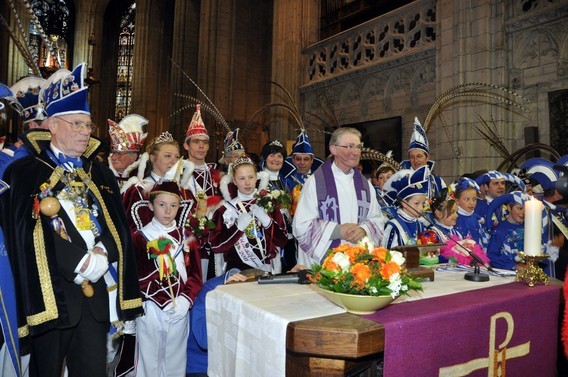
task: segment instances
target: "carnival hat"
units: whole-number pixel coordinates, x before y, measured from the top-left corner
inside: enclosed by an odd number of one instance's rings
[[[478,193],[480,193],[480,188],[478,184],[472,179],[467,177],[460,177],[454,185],[454,192],[460,192],[469,188],[475,189],[474,190]]]
[[[49,117],[60,115],[75,114],[82,114],[91,115],[87,101],[88,87],[84,85],[84,77],[86,69],[86,63],[81,63],[71,72],[65,69],[60,69],[53,74],[43,85],[39,96],[45,107],[45,111]]]
[[[562,156],[556,161],[555,165],[560,165],[568,167],[568,154]]]
[[[24,123],[34,120],[42,120],[45,118],[45,114],[43,110],[43,106],[39,103],[39,96],[42,85],[47,81],[42,78],[31,76],[20,80],[11,87],[12,95],[7,99],[11,101],[11,106],[18,112]]]
[[[511,203],[522,205],[524,205],[526,201],[530,200],[530,196],[524,192],[518,191],[514,191],[508,194],[504,194],[493,200],[489,205],[485,214],[485,224],[493,224],[492,216],[495,211],[500,208],[504,205]],[[544,212],[544,217],[546,217],[546,212]]]
[[[415,117],[414,123],[414,127],[410,142],[408,148],[409,153],[411,150],[418,149],[424,151],[429,156],[429,143],[425,131],[421,125],[417,117]]]
[[[233,131],[228,132],[225,138],[224,143],[224,149],[225,155],[227,155],[232,152],[239,151],[244,151],[245,149],[243,145],[238,141],[239,128],[238,128]]]
[[[558,177],[557,171],[553,169],[554,164],[550,161],[543,158],[532,158],[522,163],[522,169],[526,169],[527,176],[537,181],[538,183],[544,190],[553,189],[555,188]]]
[[[209,140],[209,135],[207,129],[206,129],[201,116],[201,105],[196,105],[196,110],[188,127],[186,132],[185,141],[189,139],[194,136],[205,136]]]
[[[501,179],[506,179],[504,175],[500,172],[495,170],[492,170],[476,178],[475,181],[478,185],[487,184],[492,180]]]
[[[502,173],[505,178],[505,181],[510,183],[512,185],[511,186],[508,191],[515,191],[519,190],[523,192],[526,192],[526,186],[522,179],[516,175],[508,173]],[[515,188],[516,185],[516,190]]]
[[[134,114],[130,114],[123,118],[118,124],[110,119],[107,120],[109,128],[109,133],[111,140],[111,152],[117,153],[124,152],[139,152],[148,134],[143,132],[142,127],[148,124],[148,120],[140,115]]]
[[[296,141],[293,146],[292,150],[292,154],[307,154],[314,155],[313,149],[311,145],[310,141],[307,135],[303,129],[297,137]]]
[[[180,188],[177,182],[173,181],[164,181],[159,183],[154,186],[150,192],[150,195],[155,196],[162,194],[168,194],[176,196],[181,202]]]
[[[421,194],[426,195],[428,192],[428,183],[430,173],[428,166],[423,166],[415,170],[407,169],[401,170],[393,174],[385,183],[383,187],[390,199],[396,198],[400,201],[412,196]]]

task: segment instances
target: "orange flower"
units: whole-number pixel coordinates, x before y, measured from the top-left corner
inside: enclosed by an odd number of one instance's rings
[[[340,268],[333,260],[333,255],[335,254],[330,254],[324,261],[323,265],[322,266],[323,269],[331,271],[338,271],[341,269]]]
[[[373,259],[376,260],[380,261],[384,261],[387,255],[388,251],[386,248],[382,247],[379,247],[372,250]]]
[[[357,284],[364,287],[366,282],[367,282],[370,277],[371,273],[370,268],[369,266],[362,263],[356,263],[351,269],[351,273],[354,275],[355,281]]]
[[[381,267],[380,272],[381,275],[384,279],[389,280],[392,275],[396,273],[400,273],[402,271],[401,270],[400,266],[396,263],[391,261],[391,262],[386,263]]]

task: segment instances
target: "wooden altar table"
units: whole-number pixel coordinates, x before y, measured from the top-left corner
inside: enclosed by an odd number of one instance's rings
[[[208,294],[207,309],[209,352],[209,376],[324,376],[341,376],[373,366],[384,348],[384,328],[381,324],[348,313],[323,298],[311,286],[293,285],[260,285],[253,283],[221,286]],[[494,286],[513,282],[513,277],[492,276],[490,281],[485,283],[468,282],[463,279],[464,272],[437,271],[435,282],[424,282],[424,292],[414,292],[409,296],[398,298],[396,303],[434,297]]]

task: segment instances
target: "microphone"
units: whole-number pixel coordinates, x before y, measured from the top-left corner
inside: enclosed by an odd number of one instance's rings
[[[284,284],[288,283],[299,284],[310,284],[311,282],[308,277],[308,270],[302,270],[295,273],[290,273],[271,275],[263,275],[259,276],[258,280],[258,284]]]
[[[497,273],[490,265],[486,263],[474,253],[470,250],[459,243],[456,242],[456,245],[469,254],[470,256],[477,264],[482,266],[488,270],[492,272]],[[430,226],[434,225],[432,221],[428,217],[422,213],[421,213],[408,205],[404,207],[415,215],[426,220]],[[403,203],[402,199],[398,196],[395,201],[402,207]],[[467,273],[466,276],[466,280],[471,280],[467,278]],[[488,276],[487,279],[488,281]]]

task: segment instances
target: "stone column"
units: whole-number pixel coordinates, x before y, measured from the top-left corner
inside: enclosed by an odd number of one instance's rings
[[[302,51],[305,47],[317,42],[319,38],[319,1],[313,0],[275,0],[273,14],[272,80],[285,87],[290,93],[296,105],[300,107],[300,100],[299,87],[305,83],[308,74],[307,70],[308,64],[303,60]],[[298,134],[298,125],[284,110],[272,112],[276,115],[272,117],[270,129],[272,139],[277,139],[284,143],[288,140],[294,140]],[[317,155],[322,157],[325,149],[323,143],[324,139],[323,134],[308,131],[308,135]],[[271,100],[273,102],[287,102],[286,94],[273,86]],[[298,112],[303,113],[301,107]]]
[[[148,133],[148,139],[150,140],[160,133],[173,127],[170,121],[172,90],[170,81],[171,69],[170,57],[172,52],[172,32],[174,4],[172,1],[156,0],[137,0],[136,19],[136,32],[133,67],[134,69],[132,103],[131,113],[141,114],[149,120]]]

